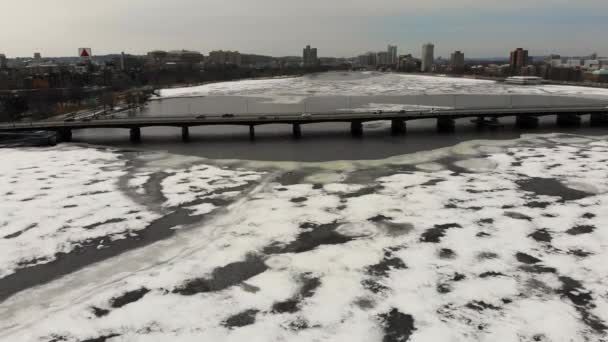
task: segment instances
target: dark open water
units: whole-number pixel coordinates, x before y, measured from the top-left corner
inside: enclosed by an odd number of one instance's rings
[[[407,136],[394,137],[389,135],[389,127],[385,124],[367,124],[363,139],[352,139],[348,123],[313,124],[303,126],[303,139],[295,141],[291,135],[291,125],[268,125],[256,127],[256,141],[250,141],[248,127],[228,126],[191,127],[191,142],[187,144],[181,142],[181,129],[172,127],[142,128],[142,143],[135,146],[139,149],[159,151],[218,159],[234,159],[288,161],[312,161],[381,159],[390,156],[443,147],[474,139],[516,139],[524,132],[513,127],[513,118],[506,118],[501,121],[507,126],[497,130],[477,130],[469,119],[458,120],[455,134],[444,135],[436,134],[435,120],[420,120],[407,122]],[[212,114],[225,113],[283,113],[322,112],[355,109],[372,109],[379,104],[468,108],[534,106],[579,105],[605,103],[601,100],[571,96],[525,95],[484,95],[466,94],[468,89],[461,89],[465,94],[453,95],[353,96],[318,96],[318,89],[306,90],[294,95],[295,100],[285,101],[284,96],[275,96],[281,89],[270,89],[267,95],[241,96],[230,95],[164,99],[150,102],[144,111],[134,114],[139,116]],[[74,141],[124,148],[133,148],[127,129],[105,129],[74,131]],[[605,129],[592,129],[588,127],[588,117],[583,117],[583,127],[579,129],[560,129],[555,124],[555,117],[550,116],[541,119],[541,127],[535,133],[567,132],[594,135],[607,133]],[[359,73],[345,74],[323,74],[324,81],[331,86],[333,77],[337,87],[343,87],[342,81],[363,77]],[[312,92],[315,96],[302,98],[302,93]]]

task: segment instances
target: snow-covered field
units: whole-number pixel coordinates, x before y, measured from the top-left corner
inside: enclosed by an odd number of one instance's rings
[[[342,161],[322,163],[285,163],[206,160],[158,154],[134,154],[80,147],[60,147],[44,150],[4,150],[0,182],[4,195],[2,205],[2,275],[17,271],[27,278],[29,264],[19,266],[19,261],[45,258],[46,265],[32,267],[53,267],[53,254],[89,238],[146,232],[146,223],[185,208],[189,219],[169,236],[86,266],[65,276],[13,294],[0,304],[0,341],[530,341],[605,341],[608,337],[608,229],[608,143],[605,137],[546,135],[499,142],[474,141],[443,149],[373,161]],[[125,221],[82,228],[117,217]],[[105,193],[79,199],[72,196],[98,191]],[[137,210],[140,220],[130,216],[126,210]],[[61,258],[80,258],[69,253]],[[0,278],[0,291],[7,279]]]
[[[543,85],[535,86],[518,86],[484,80],[388,73],[368,72],[361,73],[334,73],[307,75],[302,77],[250,80],[214,83],[195,87],[165,89],[160,90],[160,98],[190,97],[199,96],[224,96],[228,95],[270,98],[276,103],[298,103],[306,98],[316,96],[369,96],[388,95],[392,96],[409,95],[467,94],[486,95],[557,95],[600,98],[608,98],[608,89],[603,89],[569,86]]]

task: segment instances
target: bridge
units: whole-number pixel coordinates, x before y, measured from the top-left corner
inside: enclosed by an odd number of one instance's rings
[[[371,121],[391,121],[391,133],[397,135],[406,133],[406,121],[436,118],[438,132],[453,132],[455,128],[455,119],[474,118],[473,122],[479,126],[499,127],[498,119],[502,117],[515,117],[517,126],[523,128],[536,128],[539,124],[539,117],[555,115],[558,126],[581,126],[582,115],[590,115],[590,125],[595,126],[608,126],[608,106],[587,105],[583,106],[535,107],[455,109],[403,111],[344,112],[253,114],[224,114],[181,116],[152,116],[125,118],[78,120],[20,122],[0,124],[0,130],[13,132],[24,131],[53,131],[57,133],[59,141],[71,142],[72,130],[103,128],[124,128],[130,130],[130,140],[138,143],[141,139],[141,128],[145,127],[164,126],[181,128],[182,139],[189,142],[189,126],[234,125],[248,126],[251,140],[255,138],[255,127],[260,125],[275,124],[292,125],[294,138],[302,137],[302,125],[315,123],[336,122],[350,123],[350,129],[353,136],[361,136],[363,132],[363,123]]]

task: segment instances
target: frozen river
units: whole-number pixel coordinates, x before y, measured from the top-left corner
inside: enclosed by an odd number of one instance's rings
[[[548,86],[515,86],[482,80],[368,72],[315,74],[302,77],[217,83],[196,87],[161,90],[161,100],[152,101],[145,110],[135,115],[187,115],[211,113],[259,113],[393,110],[439,107],[447,108],[540,106],[549,105],[608,104],[608,90],[576,87]],[[295,142],[291,137],[291,127],[283,125],[265,125],[256,128],[256,142],[249,142],[248,128],[230,126],[194,127],[190,129],[191,144],[181,144],[179,128],[144,128],[142,132],[145,143],[138,147],[144,149],[213,158],[230,159],[321,161],[340,159],[376,159],[433,148],[439,148],[474,139],[514,139],[522,133],[511,126],[513,122],[506,119],[507,129],[495,131],[479,131],[467,120],[458,120],[457,135],[436,135],[434,119],[408,122],[408,135],[404,137],[391,137],[385,123],[370,123],[365,126],[365,140],[351,140],[348,124],[335,123],[307,125],[303,127],[303,139]],[[127,131],[119,129],[75,131],[75,140],[122,148],[131,148]],[[538,132],[559,132],[552,117],[544,119]],[[585,134],[603,134],[603,130],[584,129]]]
[[[132,152],[74,146],[4,150],[0,186],[3,192],[0,247],[0,340],[5,341],[283,341],[412,341],[463,340],[496,341],[599,341],[606,338],[608,316],[607,267],[608,146],[605,136],[541,135],[497,142],[472,140],[452,147],[370,161],[337,161],[320,163],[219,161],[149,152]]]
[[[101,145],[64,144],[51,148],[2,149],[0,182],[0,341],[68,342],[177,341],[431,341],[602,341],[608,339],[608,210],[608,135],[605,129],[583,128],[563,134],[547,121],[533,134],[511,129],[479,132],[461,122],[458,136],[435,134],[430,123],[413,126],[406,137],[390,137],[385,126],[369,123],[364,139],[352,139],[342,126],[306,128],[303,140],[295,142],[279,127],[269,126],[254,143],[239,136],[222,139],[216,128],[200,129],[190,144],[181,144],[177,132],[167,129],[143,130],[145,143],[136,147],[118,140],[120,131],[78,132],[75,137]],[[346,99],[354,107],[441,105],[397,102],[405,96],[447,97],[469,90],[463,97],[506,96],[489,90],[512,91],[510,86],[477,81],[368,73],[356,73],[214,85],[163,92],[168,98],[150,104],[147,114],[170,104],[216,99],[279,106],[299,106],[305,101]],[[558,93],[526,95],[536,102],[547,96],[553,101],[604,101],[603,94],[577,94],[561,89]],[[401,94],[416,83],[407,77],[442,88],[445,94]],[[362,88],[375,80],[380,83],[369,93],[348,94],[360,82]]]

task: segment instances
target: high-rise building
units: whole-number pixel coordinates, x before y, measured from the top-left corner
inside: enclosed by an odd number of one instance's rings
[[[399,69],[402,71],[410,72],[414,72],[420,70],[420,60],[415,58],[410,54],[406,54],[408,55],[401,55],[399,58]]]
[[[4,54],[0,54],[0,69],[6,69],[7,67],[7,59],[5,55]]]
[[[432,71],[432,67],[434,62],[434,45],[431,43],[427,43],[422,46],[422,52],[421,61],[422,59],[421,67],[421,71],[424,72],[428,72]]]
[[[464,71],[464,67],[465,63],[464,55],[465,54],[460,51],[455,51],[455,52],[451,54],[450,63],[450,67],[452,71],[453,72],[457,73],[461,73]]]
[[[389,61],[389,53],[385,51],[381,51],[376,54],[376,60],[378,65],[380,65],[384,66],[390,64]]]
[[[377,63],[377,54],[372,52],[368,52],[366,53],[358,56],[358,64],[362,66],[375,66]]]
[[[388,46],[387,50],[388,52],[388,63],[386,64],[394,65],[398,64],[397,46],[389,45]]]
[[[34,55],[34,60],[39,61],[40,61],[42,57],[41,58],[41,53],[37,52],[35,52]]]
[[[366,63],[368,62],[367,55],[360,55],[358,56],[357,57],[357,64],[361,66],[365,66],[370,64]]]
[[[319,64],[318,56],[317,52],[317,48],[311,48],[309,44],[303,50],[303,65],[306,67],[315,66]]]
[[[517,48],[516,50],[512,51],[510,57],[510,61],[511,73],[515,74],[519,72],[521,68],[527,66],[528,64],[528,50],[525,50],[521,48]]]

